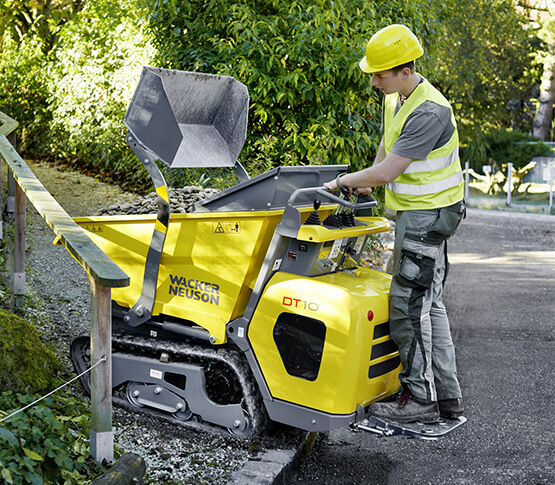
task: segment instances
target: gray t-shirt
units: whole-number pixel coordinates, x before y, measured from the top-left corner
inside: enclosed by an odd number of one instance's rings
[[[446,107],[437,104],[431,101],[426,101],[419,106],[409,115],[399,136],[392,147],[391,151],[398,155],[409,158],[416,159],[425,159],[431,151],[446,144],[451,137],[455,128],[452,123],[450,110]]]

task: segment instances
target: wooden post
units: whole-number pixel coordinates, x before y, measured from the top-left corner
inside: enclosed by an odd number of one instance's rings
[[[508,164],[507,185],[508,185],[507,192],[507,196],[506,205],[510,206],[512,201],[512,174],[513,166],[512,162],[509,162]]]
[[[25,213],[26,197],[36,209],[56,235],[58,239],[83,267],[89,275],[91,291],[91,365],[103,361],[91,371],[91,456],[99,463],[107,464],[114,461],[112,418],[111,312],[111,288],[125,287],[129,285],[130,279],[115,263],[94,244],[83,229],[78,226],[41,184],[17,152],[6,136],[11,134],[15,129],[17,122],[0,112],[0,155],[7,164],[13,189],[11,193],[15,214],[15,250],[16,254],[14,282],[14,294],[24,294],[25,288]]]
[[[7,170],[8,177],[7,178],[7,184],[8,194],[6,200],[6,208],[2,204],[2,197],[1,199],[2,192],[0,187],[0,239],[3,239],[3,219],[4,211],[9,214],[10,210],[10,201],[12,206],[11,209],[11,216],[7,216],[12,219],[14,210],[13,203],[14,198],[9,195],[13,195],[13,191],[14,183],[13,176],[9,170]],[[16,140],[16,135],[14,131],[7,135],[7,139],[10,144],[15,148]],[[0,183],[2,179],[1,172],[0,173]]]
[[[106,465],[114,461],[114,454],[112,420],[112,373],[111,350],[111,289],[102,287],[93,279],[89,277],[91,289],[91,364],[95,364],[105,357],[105,362],[93,369],[91,377],[91,420],[90,443],[91,455],[97,463]]]
[[[146,467],[143,457],[133,453],[129,453],[122,456],[109,470],[106,474],[99,478],[92,481],[90,485],[133,485],[137,483],[142,483],[146,472]]]
[[[465,163],[465,185],[464,196],[467,201],[468,201],[469,197],[469,176],[470,164],[468,160]]]
[[[15,264],[13,280],[13,294],[15,298],[15,307],[22,306],[23,301],[23,297],[25,293],[25,255],[26,203],[26,197],[24,192],[18,184],[15,185],[15,232],[14,236],[15,242]]]
[[[551,214],[553,203],[553,186],[555,171],[555,166],[550,167],[550,179],[549,183],[550,187],[549,192],[548,213],[549,214]]]
[[[8,169],[8,179],[7,183],[8,189],[8,194],[6,200],[6,211],[8,220],[13,221],[15,212],[15,189],[16,183],[12,172]]]

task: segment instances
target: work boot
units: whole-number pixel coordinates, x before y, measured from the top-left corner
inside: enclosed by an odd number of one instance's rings
[[[456,419],[462,415],[464,411],[463,401],[462,398],[454,398],[452,399],[446,399],[438,401],[439,412],[441,417],[447,419]]]
[[[376,417],[401,423],[405,423],[420,422],[425,424],[438,423],[440,416],[437,402],[433,401],[425,401],[411,395],[409,390],[405,389],[400,395],[399,399],[395,402],[381,402],[372,404],[369,408],[369,412]]]

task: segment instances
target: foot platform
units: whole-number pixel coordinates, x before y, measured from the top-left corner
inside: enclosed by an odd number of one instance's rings
[[[433,424],[411,423],[402,423],[389,422],[374,416],[368,416],[368,417],[351,425],[352,431],[366,431],[383,437],[396,436],[403,436],[409,438],[413,438],[427,440],[435,440],[444,437],[468,421],[462,416],[454,420],[441,420],[437,423]]]

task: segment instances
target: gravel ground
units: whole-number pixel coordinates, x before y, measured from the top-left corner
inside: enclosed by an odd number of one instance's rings
[[[229,436],[182,429],[161,421],[130,413],[114,406],[113,423],[116,444],[124,452],[134,452],[144,457],[147,467],[147,483],[225,484],[230,474],[251,460],[258,460],[265,450],[294,449],[302,438],[303,433],[290,428],[277,426],[264,437],[251,440],[240,440]],[[44,338],[57,350],[66,367],[66,376],[69,380],[74,375],[68,355],[70,342],[76,336],[90,328],[88,275],[62,246],[53,246],[54,234],[31,205],[27,202],[26,277],[27,288],[26,307],[26,318],[36,324]],[[117,211],[129,209],[129,203],[148,206],[144,199],[76,172],[60,170],[47,164],[29,163],[30,168],[65,210],[72,217]]]

